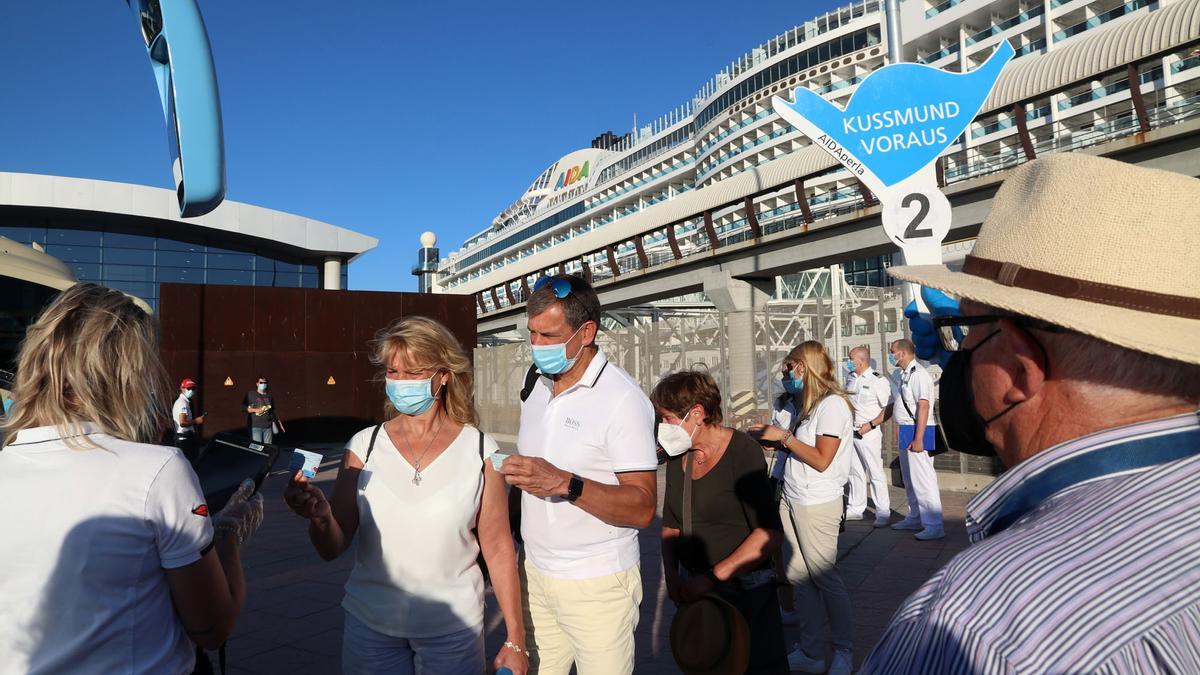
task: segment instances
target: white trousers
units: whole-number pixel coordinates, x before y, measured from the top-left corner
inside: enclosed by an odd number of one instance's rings
[[[927,528],[932,527],[941,528],[943,524],[939,489],[932,457],[926,452],[914,453],[902,448],[899,453],[900,463],[909,509],[906,519],[911,520],[919,519],[922,525]]]
[[[874,504],[877,517],[890,515],[890,503],[887,477],[884,471],[881,452],[882,438],[882,430],[874,429],[863,438],[853,440],[855,455],[852,459],[849,480],[849,492],[847,512],[853,514],[862,514],[867,506],[867,485],[870,485],[870,497]]]

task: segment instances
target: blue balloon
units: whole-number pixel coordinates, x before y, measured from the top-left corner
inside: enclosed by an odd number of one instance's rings
[[[127,0],[134,14],[144,41],[159,91],[166,123],[171,164],[181,216],[194,217],[210,212],[222,202],[225,194],[225,175],[223,129],[216,74],[206,29],[196,0]]]
[[[919,358],[929,361],[935,361],[944,367],[951,354],[942,349],[940,340],[930,319],[920,314],[914,301],[905,306],[904,315],[909,321],[911,336],[916,349],[916,354]],[[921,286],[921,296],[930,311],[930,317],[961,316],[960,302],[937,290]],[[954,328],[956,340],[962,341],[963,337],[961,330]]]

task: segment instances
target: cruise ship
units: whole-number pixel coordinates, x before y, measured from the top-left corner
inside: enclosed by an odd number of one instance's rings
[[[883,3],[866,0],[812,18],[750,50],[699,87],[690,100],[652,122],[620,134],[606,132],[549,165],[517,199],[456,251],[438,261],[432,285],[435,292],[475,294],[480,317],[520,304],[537,276],[548,271],[571,271],[599,281],[730,244],[847,213],[873,203],[868,189],[772,111],[771,98],[804,86],[843,106],[866,75],[888,62]],[[1005,169],[1040,154],[1074,150],[1200,117],[1200,0],[902,0],[899,22],[902,60],[967,73],[983,62],[1004,39],[1017,51],[979,115],[937,161],[939,180],[945,185]],[[848,283],[865,286],[887,285],[887,255],[856,264],[846,273]]]

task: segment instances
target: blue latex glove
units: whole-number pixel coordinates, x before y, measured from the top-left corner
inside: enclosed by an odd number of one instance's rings
[[[905,307],[904,316],[908,319],[917,357],[929,361],[935,361],[944,367],[951,354],[942,349],[940,340],[930,319],[920,315],[914,300]],[[961,315],[959,301],[951,298],[940,291],[921,286],[921,296],[931,313],[931,317],[956,316]],[[964,338],[959,328],[954,329],[956,339],[960,341]]]

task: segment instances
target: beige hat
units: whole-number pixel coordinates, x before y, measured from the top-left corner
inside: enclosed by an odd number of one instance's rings
[[[1200,180],[1176,173],[1137,166],[1079,153],[1064,153],[1029,162],[1014,170],[998,191],[971,254],[967,256],[961,273],[950,272],[944,265],[898,266],[888,270],[894,278],[913,282],[1017,314],[1044,320],[1125,348],[1193,364],[1200,363]]]

